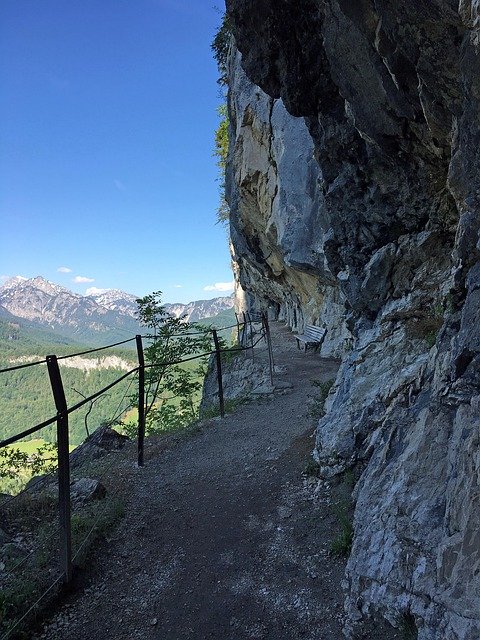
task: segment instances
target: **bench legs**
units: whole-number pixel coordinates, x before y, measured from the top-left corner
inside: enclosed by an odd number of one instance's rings
[[[297,344],[297,348],[307,354],[308,348],[311,344],[315,353],[317,353],[318,349],[320,348],[322,343],[318,343],[306,342],[305,341],[303,350],[301,349],[300,344],[300,340],[296,339]]]

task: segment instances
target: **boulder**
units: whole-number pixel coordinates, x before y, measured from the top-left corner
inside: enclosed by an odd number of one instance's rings
[[[112,451],[121,449],[129,439],[128,437],[119,433],[107,425],[102,425],[97,429],[79,446],[74,450],[70,456],[70,461],[72,468],[79,467],[86,463],[102,457]]]
[[[81,504],[95,500],[103,499],[107,493],[105,486],[95,479],[89,478],[81,478],[72,484],[70,489],[71,495],[71,500],[73,504]]]

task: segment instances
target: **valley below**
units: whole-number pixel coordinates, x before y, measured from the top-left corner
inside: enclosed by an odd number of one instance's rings
[[[58,357],[67,403],[69,407],[94,394],[137,366],[135,335],[149,332],[139,324],[135,296],[117,291],[109,292],[96,296],[79,296],[41,278],[26,280],[17,278],[0,288],[0,369],[13,369],[0,374],[0,439],[5,439],[43,422],[55,415],[56,411],[45,360],[46,355],[54,354]],[[132,375],[71,414],[69,420],[70,444],[75,447],[102,424],[116,425],[122,431],[138,419],[135,406],[138,380]],[[172,316],[195,320],[207,326],[227,326],[235,322],[232,297],[166,306]],[[56,427],[55,422],[11,448],[34,453],[45,444],[56,442]],[[22,488],[32,475],[23,466],[14,477],[5,473],[0,481],[0,492],[15,493]],[[130,341],[105,351],[83,352],[110,344],[112,340]],[[24,366],[32,362],[42,362],[36,366]],[[95,320],[101,316],[102,322]]]

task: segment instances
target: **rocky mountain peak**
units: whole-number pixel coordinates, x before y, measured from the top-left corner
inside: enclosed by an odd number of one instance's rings
[[[71,295],[81,297],[76,294],[62,286],[52,282],[40,276],[35,277],[19,284],[24,287],[30,286],[35,288],[45,293],[46,294],[54,296],[62,294]]]
[[[96,302],[93,298],[80,295],[42,277],[38,276],[30,279],[19,277],[11,279],[0,291],[0,304],[13,315],[26,320],[35,322],[70,336],[92,332],[102,333],[109,332],[112,327],[125,329],[134,333],[138,330],[138,323],[128,314],[116,313]]]
[[[109,289],[98,293],[90,293],[85,297],[90,298],[103,307],[112,311],[120,312],[128,315],[133,318],[137,318],[138,314],[138,309],[136,301],[137,296],[117,289]]]
[[[7,280],[1,288],[0,286],[0,292],[4,293],[8,291],[20,291],[24,292],[30,289],[43,292],[48,295],[52,295],[67,294],[75,296],[79,294],[75,294],[69,290],[53,282],[46,279],[41,276],[37,276],[33,278],[28,278],[18,275]]]
[[[195,301],[187,303],[173,303],[164,305],[169,314],[177,318],[184,317],[185,321],[190,322],[195,322],[205,318],[216,316],[223,311],[234,308],[234,298],[232,294],[231,296],[224,296],[212,299]]]
[[[27,281],[28,279],[22,276],[18,275],[17,275],[6,280],[4,284],[0,287],[0,291],[2,291],[15,287],[23,282]]]

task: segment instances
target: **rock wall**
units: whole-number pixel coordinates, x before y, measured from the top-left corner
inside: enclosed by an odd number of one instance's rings
[[[291,325],[323,317],[329,308],[331,332],[337,323],[337,338],[329,348],[335,351],[346,334],[341,313],[353,337],[328,400],[327,413],[318,426],[315,455],[327,477],[353,467],[362,473],[355,489],[355,536],[347,571],[347,632],[352,638],[365,617],[382,615],[395,625],[414,619],[420,640],[477,640],[480,636],[480,414],[480,284],[479,199],[480,83],[479,44],[480,6],[477,0],[404,0],[226,0],[238,52],[232,64],[230,104],[232,136],[228,194],[232,208],[232,237],[236,275],[247,305],[275,305]]]
[[[229,105],[231,128],[230,134],[231,144],[227,194],[231,211],[230,223],[234,272],[236,277],[238,310],[263,311],[269,309],[272,316],[284,321],[293,329],[302,330],[304,323],[327,324],[327,336],[322,349],[323,355],[341,355],[344,339],[350,335],[344,323],[345,310],[343,296],[337,283],[326,265],[320,217],[323,196],[318,186],[321,180],[321,170],[314,157],[314,145],[303,118],[293,118],[286,110],[281,99],[272,99],[248,79],[241,67],[241,55],[236,50],[231,55]]]

